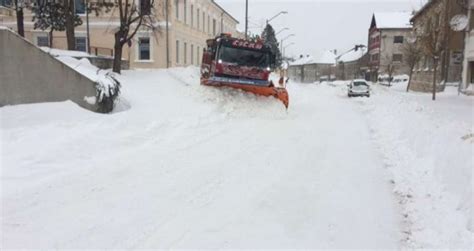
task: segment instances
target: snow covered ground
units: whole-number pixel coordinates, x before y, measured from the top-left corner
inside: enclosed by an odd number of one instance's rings
[[[198,70],[194,68],[155,71],[149,70],[125,71],[123,77],[122,98],[114,114],[104,115],[88,112],[69,102],[23,105],[0,108],[1,127],[1,248],[367,248],[371,249],[414,247],[437,248],[472,248],[472,227],[472,182],[473,106],[472,99],[443,93],[437,103],[431,103],[427,95],[403,93],[396,88],[374,87],[373,98],[348,99],[343,84],[334,86],[289,83],[290,108],[287,112],[281,103],[272,98],[263,98],[233,90],[221,90],[199,85]]]

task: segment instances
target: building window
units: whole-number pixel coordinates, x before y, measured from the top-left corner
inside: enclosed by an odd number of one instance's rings
[[[140,6],[139,4],[140,9],[140,13],[143,15],[150,15],[151,13],[151,5],[150,1],[152,0],[139,0],[140,2]]]
[[[183,61],[186,66],[187,62],[187,44],[185,41],[183,51],[184,61]]]
[[[403,55],[401,54],[393,54],[393,62],[402,62],[403,58]]]
[[[206,16],[203,10],[202,16],[203,20],[202,18],[202,31],[205,32],[205,16]]]
[[[175,5],[175,16],[178,21],[179,19],[179,0],[176,0],[174,1]]]
[[[207,24],[207,31],[210,35],[210,15],[208,15]]]
[[[42,47],[48,47],[50,46],[49,41],[49,37],[47,36],[38,36],[37,39],[37,46]]]
[[[78,14],[85,14],[86,8],[85,9],[85,4],[84,0],[74,0],[75,8],[75,13]]]
[[[194,27],[194,5],[191,5],[191,27],[195,28]]]
[[[196,14],[197,20],[197,25],[196,26],[199,31],[201,29],[200,24],[200,10],[198,7],[197,12],[197,16]]]
[[[0,6],[4,6],[8,7],[12,6],[12,0],[0,0]]]
[[[180,52],[179,54],[180,47],[180,43],[177,39],[176,44],[176,63],[179,64],[180,62]]]
[[[191,49],[190,47],[191,53],[191,65],[194,65],[194,46],[195,45],[191,44]]]
[[[404,41],[404,37],[402,36],[395,36],[394,39],[394,43],[397,44],[402,44]]]
[[[201,47],[197,46],[197,50],[196,55],[197,57],[196,62],[198,66],[200,63],[200,48]]]
[[[214,35],[218,34],[216,32],[216,19],[213,19],[213,35]]]
[[[77,51],[81,51],[86,52],[87,50],[87,42],[85,37],[76,37],[75,40],[75,48],[76,46],[75,50]]]
[[[138,47],[139,51],[138,52],[139,60],[149,60],[151,59],[150,54],[150,38],[148,37],[140,37],[138,40]]]
[[[185,24],[187,24],[187,0],[184,0],[183,11],[183,18],[185,19],[183,19]]]

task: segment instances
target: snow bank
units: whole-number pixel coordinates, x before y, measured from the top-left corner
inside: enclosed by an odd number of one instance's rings
[[[439,248],[462,249],[472,248],[472,209],[473,204],[472,183],[473,160],[472,156],[473,142],[465,139],[468,135],[472,135],[473,129],[472,111],[473,103],[472,99],[466,99],[458,97],[454,89],[450,92],[440,94],[436,102],[430,101],[430,95],[418,94],[408,94],[387,88],[375,86],[374,92],[378,94],[369,99],[356,99],[361,106],[362,111],[367,114],[367,118],[372,131],[374,140],[385,157],[385,165],[393,174],[393,185],[404,211],[403,215],[406,228],[406,243],[409,248]]]
[[[100,103],[109,98],[114,98],[118,96],[120,91],[120,83],[117,79],[114,73],[102,70],[96,67],[90,63],[88,59],[84,58],[80,59],[79,60],[69,56],[57,56],[56,58],[60,61],[67,65],[92,81],[96,83],[97,95],[97,101]]]

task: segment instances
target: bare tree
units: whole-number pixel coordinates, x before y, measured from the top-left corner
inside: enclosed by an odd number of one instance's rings
[[[77,16],[75,8],[75,1],[73,0],[62,0],[62,4],[64,9],[65,21],[65,29],[66,33],[67,45],[68,50],[74,50],[76,49],[75,40],[75,20]]]
[[[425,29],[418,35],[421,48],[425,55],[426,56],[432,59],[434,71],[433,71],[432,94],[432,99],[436,101],[436,95],[438,78],[438,74],[440,63],[441,61],[442,79],[447,75],[445,68],[447,64],[449,64],[447,49],[449,32],[449,12],[450,5],[448,0],[444,0],[439,8],[439,14],[432,17],[425,26]]]
[[[436,101],[437,79],[439,62],[441,57],[444,50],[444,40],[445,42],[444,34],[444,28],[440,27],[439,22],[430,22],[427,27],[428,27],[421,37],[421,44],[422,48],[425,53],[425,55],[430,57],[433,61],[433,66],[434,70],[433,72],[432,93],[432,99]]]
[[[405,64],[409,67],[409,81],[407,87],[407,92],[409,92],[411,85],[414,68],[421,59],[423,55],[422,51],[416,43],[415,39],[411,40],[407,40],[407,41],[402,49]]]
[[[148,28],[149,30],[156,31],[158,26],[156,16],[154,12],[154,8],[155,4],[154,0],[142,0],[138,1],[130,0],[116,0],[116,4],[115,7],[118,8],[120,21],[120,25],[115,33],[114,58],[113,71],[117,73],[121,73],[122,54],[123,46],[126,44],[131,44],[132,40],[139,30],[144,27]],[[166,6],[167,9],[170,6]]]
[[[23,9],[27,7],[27,3],[23,0],[14,0],[14,2],[13,2],[16,14],[17,24],[17,31],[20,36],[24,37],[24,14]]]

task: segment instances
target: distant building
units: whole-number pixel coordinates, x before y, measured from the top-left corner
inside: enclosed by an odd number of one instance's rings
[[[463,69],[463,78],[461,90],[465,90],[470,94],[474,94],[474,3],[472,0],[470,3],[468,16],[469,22],[466,33],[466,37],[465,54]]]
[[[411,21],[413,24],[414,33],[419,36],[432,31],[433,25],[444,31],[447,35],[443,37],[442,43],[445,44],[444,49],[439,60],[437,75],[438,90],[442,90],[445,86],[440,83],[455,82],[461,82],[462,70],[462,63],[464,44],[463,32],[455,31],[452,30],[449,23],[454,16],[467,13],[467,9],[461,5],[461,1],[445,0],[431,0],[426,4],[412,17]],[[425,55],[415,68],[412,78],[412,89],[418,91],[431,91],[434,72],[433,57],[425,54]]]
[[[336,57],[334,53],[329,51],[326,51],[315,57],[308,55],[305,56],[301,55],[300,58],[290,63],[288,71],[289,77],[294,80],[298,81],[302,83],[313,83],[319,81],[324,81],[335,80],[335,69]]]
[[[243,36],[237,29],[238,21],[224,9],[213,0],[168,0],[169,6],[165,6],[165,1],[155,1],[154,12],[157,16],[158,22],[153,24],[157,30],[153,31],[146,27],[141,28],[129,46],[124,45],[122,57],[130,62],[130,68],[163,68],[167,67],[197,65],[201,63],[202,52],[206,45],[206,39],[212,38],[221,33],[230,33],[236,36]],[[97,17],[94,12],[90,16],[90,46],[87,42],[85,0],[75,0],[76,12],[83,21],[83,25],[75,28],[76,44],[76,51],[86,51],[90,47],[91,53],[110,56],[114,54],[114,33],[119,26],[118,11],[114,10],[107,13],[100,13]],[[33,30],[32,13],[26,9],[25,14],[25,38],[39,46],[49,46],[48,30]],[[6,26],[17,30],[15,13],[11,8],[11,0],[0,0],[0,22],[0,26]],[[53,48],[63,49],[67,48],[65,32],[53,32]],[[168,13],[169,19],[166,23],[166,13]],[[169,30],[165,30],[167,22]]]
[[[358,49],[360,50],[350,52],[346,54],[342,55],[337,58],[338,63],[336,73],[337,80],[367,79],[370,77],[367,65],[368,65],[369,56],[365,49]]]
[[[394,67],[394,75],[402,74],[406,74],[409,70],[403,62],[403,46],[412,29],[412,25],[410,24],[411,12],[376,12],[373,15],[369,30],[368,41],[368,67],[370,81],[376,81],[379,75],[386,74],[388,67]]]

